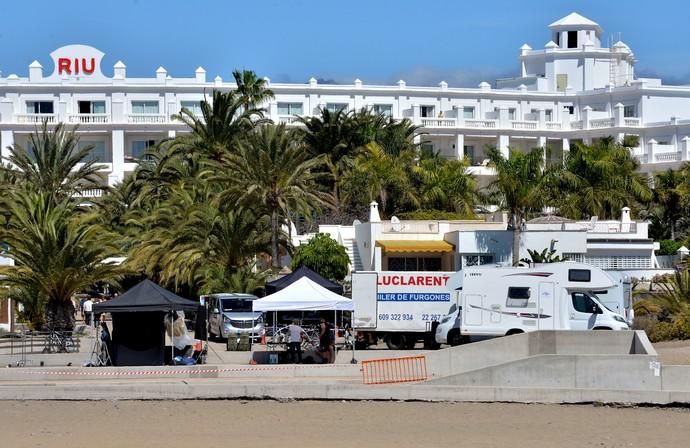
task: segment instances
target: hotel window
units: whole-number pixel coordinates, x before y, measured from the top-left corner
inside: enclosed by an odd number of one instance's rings
[[[327,103],[326,108],[330,113],[335,113],[339,111],[342,111],[346,113],[348,110],[348,104],[346,103]]]
[[[442,271],[442,266],[441,257],[388,257],[388,271]]]
[[[387,117],[392,117],[392,105],[388,104],[374,104],[372,108],[372,111],[376,114],[383,115]]]
[[[299,116],[303,114],[303,103],[277,103],[277,112],[279,116],[290,116],[297,115]]]
[[[53,101],[26,101],[26,110],[28,114],[53,114],[54,110]]]
[[[132,141],[128,153],[125,154],[125,160],[129,162],[138,160],[147,159],[143,156],[148,150],[156,145],[156,140],[135,140],[137,141]]]
[[[567,34],[567,48],[576,48],[578,47],[577,42],[577,31],[568,31]]]
[[[202,111],[201,107],[202,101],[181,101],[181,108],[186,109],[191,113],[196,116],[202,116]]]
[[[467,106],[463,107],[463,118],[466,119],[474,119],[475,115],[475,107],[470,106]]]
[[[492,264],[494,263],[494,254],[468,254],[462,256],[462,263],[463,267],[468,267]]]
[[[159,101],[132,101],[132,114],[141,114],[154,115],[159,113]]]
[[[105,114],[106,112],[105,105],[105,101],[78,101],[78,114]]]
[[[514,108],[509,108],[508,110],[509,120],[515,120],[516,118],[516,109]]]
[[[568,83],[568,75],[566,74],[557,74],[556,82],[557,86],[557,91],[563,92],[566,91]]]
[[[422,105],[424,106],[420,106],[420,117],[425,118],[435,118],[434,111],[435,110],[434,106],[426,106]]]
[[[567,109],[570,115],[574,115],[575,111],[575,110],[574,106],[570,105],[571,106],[565,106],[565,109]]]
[[[104,141],[79,141],[78,145],[78,149],[82,149],[90,146],[92,147],[89,153],[85,159],[85,161],[93,161],[101,163],[110,163],[109,154],[106,153]]]
[[[635,105],[625,105],[624,108],[624,117],[635,117],[636,115],[636,109]]]
[[[546,109],[545,112],[545,121],[548,122],[552,122],[553,120],[553,110],[551,109]]]
[[[428,154],[433,154],[434,152],[434,147],[433,143],[429,142],[422,142],[420,146],[420,149],[421,153]]]

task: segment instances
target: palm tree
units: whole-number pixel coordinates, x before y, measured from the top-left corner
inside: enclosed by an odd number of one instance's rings
[[[229,154],[223,160],[223,165],[228,167],[227,173],[221,173],[217,178],[227,187],[221,197],[226,201],[247,206],[261,205],[270,215],[272,264],[274,268],[279,268],[279,238],[280,216],[287,217],[292,211],[308,217],[321,207],[332,205],[332,195],[318,190],[317,185],[320,180],[328,176],[328,172],[318,171],[325,162],[325,156],[311,157],[295,133],[286,130],[284,125],[265,125],[250,135],[248,141],[239,145],[237,154]]]
[[[690,319],[690,270],[686,268],[665,277],[663,280],[657,283],[659,289],[651,295],[652,302],[660,307],[662,312],[672,319],[683,318]]]
[[[375,200],[379,202],[381,210],[388,215],[392,214],[400,205],[411,204],[415,207],[419,204],[411,180],[409,170],[415,160],[415,153],[411,151],[404,151],[397,155],[387,153],[375,141],[364,146],[364,151],[356,158],[353,168],[344,175],[341,181],[344,199],[350,201],[361,200],[350,193],[364,191],[367,196],[367,202]]]
[[[46,121],[42,126],[29,136],[29,147],[25,148],[15,142],[10,148],[10,154],[7,160],[13,167],[5,165],[0,167],[3,171],[12,170],[12,176],[25,187],[38,191],[54,194],[58,202],[63,197],[68,197],[87,189],[100,188],[103,179],[97,173],[102,167],[97,164],[95,160],[89,160],[89,153],[93,148],[92,144],[79,148],[79,138],[76,133],[76,129],[69,130],[61,123],[55,126],[54,130],[49,130]]]
[[[561,181],[561,189],[566,193],[559,205],[560,213],[564,216],[574,219],[580,219],[595,215],[605,219],[616,218],[623,207],[633,205],[637,202],[645,203],[653,198],[647,180],[638,173],[639,163],[631,154],[629,150],[610,139],[603,139],[591,145],[577,144],[572,148],[565,160]]]
[[[472,215],[476,200],[476,181],[473,176],[466,173],[467,161],[463,160],[447,160],[441,157],[439,153],[423,154],[417,165],[411,168],[416,177],[419,200],[423,208],[447,211],[453,211],[467,215]]]
[[[18,298],[25,301],[45,299],[45,319],[48,326],[57,330],[71,330],[73,326],[73,308],[71,296],[99,282],[115,281],[123,272],[121,268],[104,262],[106,258],[120,255],[116,236],[106,231],[103,227],[88,220],[79,210],[77,205],[67,197],[55,203],[55,197],[49,193],[17,191],[7,203],[13,218],[7,227],[0,230],[0,239],[7,241],[11,248],[7,255],[15,261],[15,266],[5,268],[0,284],[20,291]]]
[[[508,229],[513,231],[512,252],[512,265],[517,265],[519,261],[520,235],[522,225],[529,211],[539,209],[545,202],[546,180],[549,174],[544,172],[544,155],[542,149],[535,149],[527,153],[510,150],[509,157],[505,158],[501,151],[496,148],[490,148],[487,155],[496,172],[496,177],[487,188],[487,197],[502,209],[508,211]]]
[[[686,216],[686,208],[683,203],[683,198],[682,185],[686,178],[682,171],[676,171],[669,169],[669,170],[655,174],[654,179],[653,199],[650,205],[651,209],[651,214],[660,225],[663,230],[663,235],[658,235],[664,239],[669,237],[673,240],[676,239],[678,223]]]
[[[198,117],[188,110],[183,108],[174,118],[186,124],[192,131],[188,134],[183,134],[164,144],[170,146],[167,157],[182,157],[190,163],[198,162],[199,156],[218,161],[225,153],[233,151],[237,143],[258,124],[265,122],[261,117],[260,110],[253,108],[251,103],[247,104],[247,99],[234,92],[223,93],[214,89],[211,103],[204,101],[200,104],[202,115]]]
[[[142,271],[164,283],[178,287],[185,285],[194,291],[204,289],[207,284],[218,281],[213,278],[216,272],[221,272],[220,277],[227,276],[252,262],[257,253],[268,253],[271,235],[268,231],[268,219],[262,219],[263,213],[254,209],[222,203],[218,200],[217,189],[213,185],[200,183],[179,185],[172,188],[170,196],[150,211],[144,210],[142,214],[135,212],[129,215],[128,225],[142,230],[132,248],[128,262],[134,270]]]
[[[232,74],[235,80],[237,87],[236,92],[239,97],[241,103],[246,110],[253,109],[259,105],[269,100],[274,98],[274,92],[268,88],[266,80],[258,78],[255,72],[250,70],[234,70]]]

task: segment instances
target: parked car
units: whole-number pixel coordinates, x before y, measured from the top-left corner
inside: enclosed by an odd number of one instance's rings
[[[214,336],[218,338],[225,339],[232,335],[248,334],[253,341],[258,342],[264,329],[263,313],[252,311],[252,302],[259,298],[251,294],[239,293],[218,293],[202,296],[207,300],[208,318],[208,330],[210,336]]]

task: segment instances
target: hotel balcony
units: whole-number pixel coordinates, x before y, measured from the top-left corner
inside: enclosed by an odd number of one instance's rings
[[[159,114],[129,114],[127,117],[127,122],[131,124],[164,124],[172,122],[170,118],[165,115]]]
[[[40,124],[44,122],[51,124],[57,123],[57,114],[42,114],[15,114],[17,124]]]
[[[105,113],[101,114],[85,114],[73,114],[68,116],[68,123],[73,124],[107,124],[111,122],[110,115]]]

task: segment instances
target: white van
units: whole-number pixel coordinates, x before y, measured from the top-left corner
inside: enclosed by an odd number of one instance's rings
[[[586,330],[591,329],[626,330],[630,328],[624,317],[609,310],[597,298],[595,292],[608,291],[617,286],[614,282],[602,269],[581,263],[564,262],[541,265],[535,268],[502,268],[490,267],[468,268],[464,270],[461,300],[461,335],[507,335],[538,330]]]
[[[259,341],[264,329],[263,314],[260,312],[254,312],[252,306],[253,301],[259,299],[255,295],[243,293],[218,293],[207,295],[201,297],[206,301],[208,309],[208,330],[210,335],[218,338],[225,339],[232,335],[248,334],[251,339],[255,342]]]

